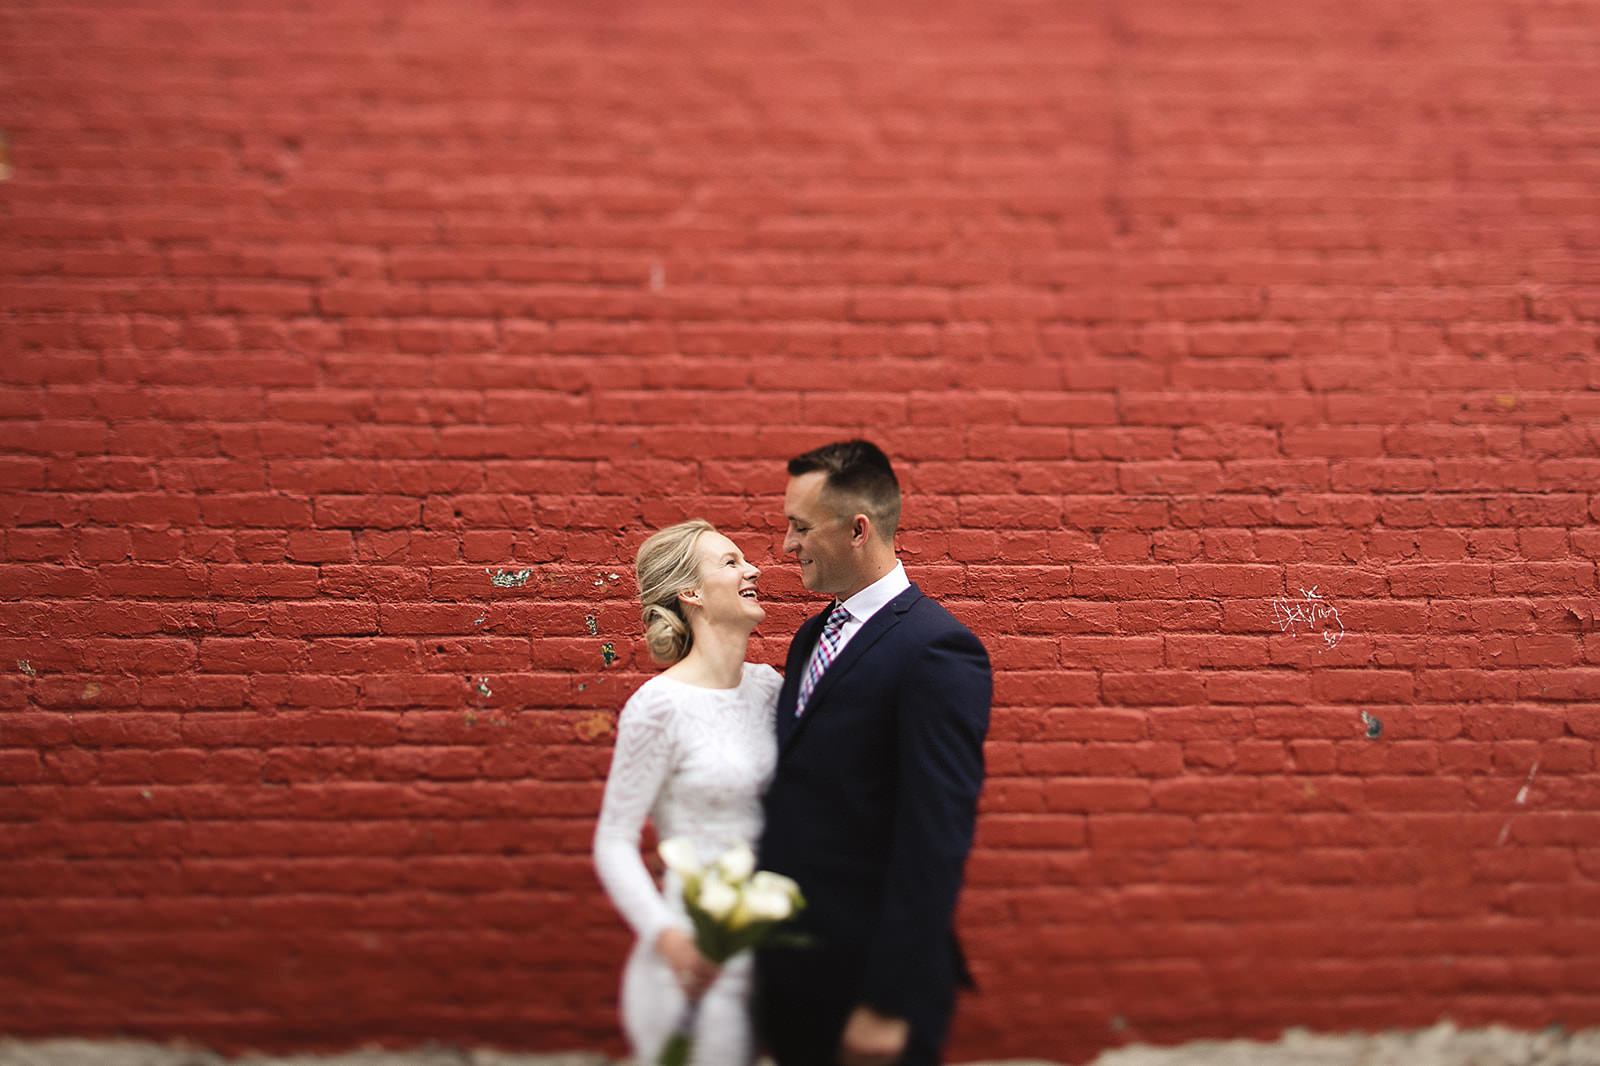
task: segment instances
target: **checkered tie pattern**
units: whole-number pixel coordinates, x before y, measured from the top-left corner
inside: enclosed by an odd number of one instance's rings
[[[817,644],[802,676],[796,704],[796,716],[802,714],[818,681],[838,653],[839,641],[844,626],[852,617],[849,611],[841,604],[836,605],[826,620]]]

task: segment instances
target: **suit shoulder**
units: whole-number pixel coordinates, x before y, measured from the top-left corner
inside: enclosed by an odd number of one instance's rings
[[[906,615],[906,630],[908,639],[927,653],[939,656],[951,654],[981,662],[986,670],[990,666],[988,649],[977,635],[939,603],[924,596],[912,604]]]
[[[974,640],[978,639],[969,628],[940,603],[927,595],[923,594],[910,604],[908,614],[919,628],[932,632],[965,634]]]

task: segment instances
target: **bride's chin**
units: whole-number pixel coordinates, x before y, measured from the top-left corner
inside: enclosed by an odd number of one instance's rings
[[[725,617],[714,624],[717,628],[730,632],[741,632],[747,635],[755,629],[766,616],[765,609],[757,605],[751,610],[741,611],[738,615]]]

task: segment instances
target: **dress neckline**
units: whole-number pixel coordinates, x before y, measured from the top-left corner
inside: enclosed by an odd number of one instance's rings
[[[734,693],[743,688],[749,676],[749,662],[741,664],[741,674],[739,683],[734,686],[725,688],[716,688],[699,685],[662,674],[656,675],[656,679],[699,692],[718,694]]]

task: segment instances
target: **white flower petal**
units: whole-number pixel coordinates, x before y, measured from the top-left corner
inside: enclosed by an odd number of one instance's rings
[[[767,891],[780,892],[787,895],[793,900],[800,897],[799,885],[789,877],[768,871],[758,871],[751,876],[750,887],[763,892]]]
[[[716,865],[723,879],[731,884],[741,883],[749,878],[755,870],[756,857],[748,844],[741,843],[725,852],[717,861]]]
[[[700,876],[702,869],[693,844],[685,837],[673,837],[661,842],[658,848],[658,852],[666,866],[680,877],[686,879]]]
[[[715,920],[720,922],[726,919],[739,903],[740,895],[736,889],[715,876],[709,874],[701,881],[698,901],[699,908]]]
[[[759,886],[752,884],[746,891],[744,897],[744,908],[750,920],[778,922],[788,919],[793,914],[793,900],[789,893],[780,887],[770,886]]]

